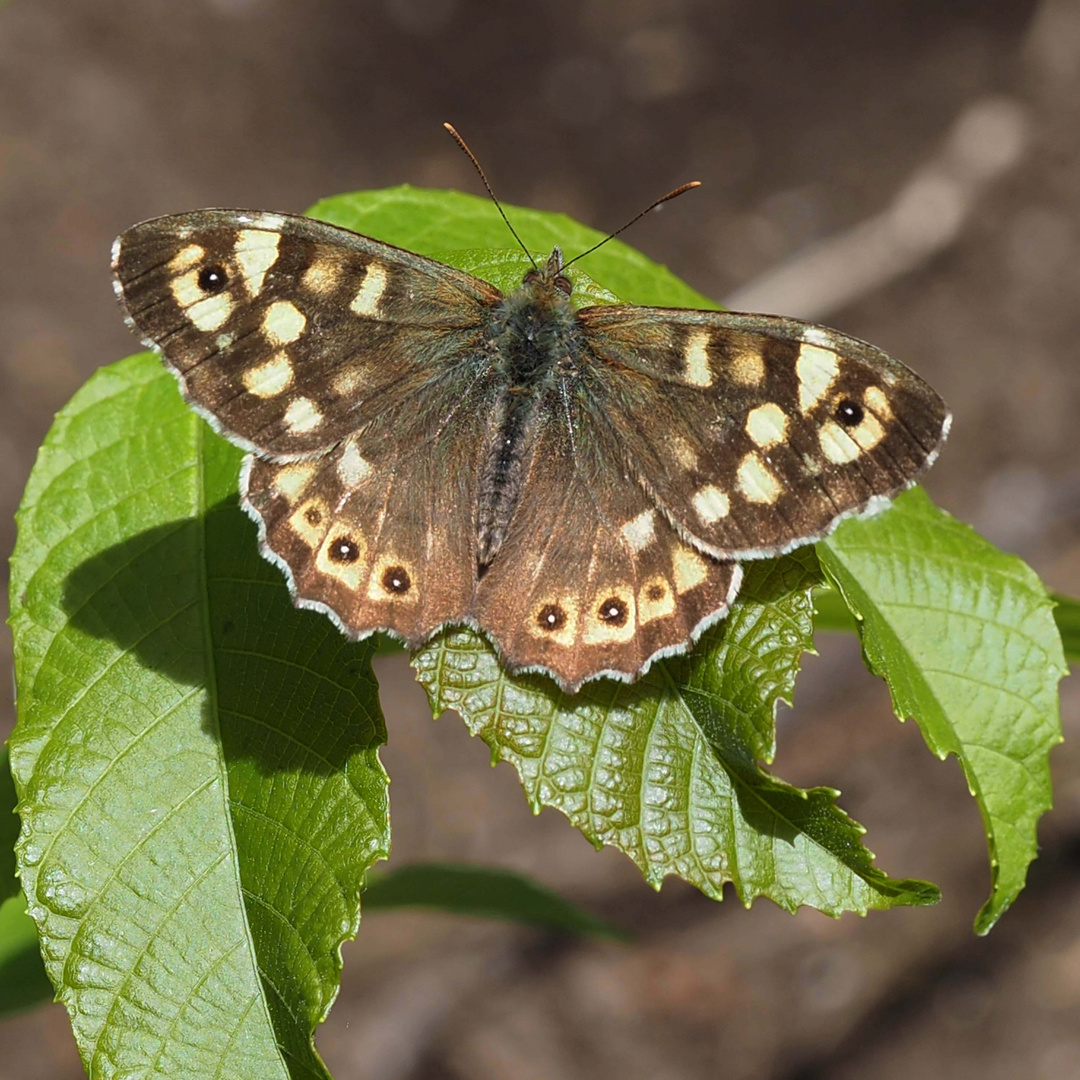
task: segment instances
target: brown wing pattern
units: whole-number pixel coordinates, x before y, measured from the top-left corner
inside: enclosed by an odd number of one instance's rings
[[[843,517],[877,507],[916,479],[934,460],[948,429],[950,415],[940,397],[914,373],[873,346],[824,328],[777,317],[616,306],[587,308],[579,313],[592,356],[590,386],[622,450],[624,462],[683,535],[718,557],[758,557],[780,553],[825,535]]]
[[[475,513],[479,464],[487,444],[493,382],[479,378],[470,385],[447,381],[387,412],[319,459],[277,464],[249,457],[241,483],[244,506],[259,524],[264,554],[284,568],[297,603],[329,612],[351,637],[364,637],[376,630],[388,630],[415,648],[445,623],[468,620],[472,608],[477,564]]]
[[[250,449],[285,460],[322,452],[387,410],[392,410],[464,355],[475,355],[482,345],[480,327],[501,293],[478,279],[428,259],[311,219],[246,211],[206,210],[147,221],[122,234],[113,252],[118,293],[132,323],[178,375],[187,398],[224,434]]]
[[[640,674],[656,656],[685,651],[704,628],[726,614],[742,577],[737,563],[717,561],[683,541],[633,478],[623,475],[618,445],[581,403],[563,403],[555,397],[542,407],[534,450],[526,468],[521,498],[508,536],[496,559],[478,584],[472,618],[491,635],[510,667],[550,671],[569,690],[602,673],[629,680]]]

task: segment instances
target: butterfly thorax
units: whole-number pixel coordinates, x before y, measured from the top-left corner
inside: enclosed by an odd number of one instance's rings
[[[580,356],[580,325],[570,300],[571,282],[562,272],[562,253],[557,247],[544,265],[528,271],[520,288],[509,294],[495,312],[492,327],[494,362],[500,379],[489,454],[480,481],[478,562],[481,574],[492,563],[506,537],[518,499],[541,416],[558,392],[559,381],[571,377],[575,357]]]

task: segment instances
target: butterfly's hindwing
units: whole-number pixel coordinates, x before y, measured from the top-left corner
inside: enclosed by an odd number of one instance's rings
[[[554,397],[540,407],[541,420],[524,474],[520,499],[508,534],[495,561],[480,580],[474,609],[476,622],[490,633],[511,668],[549,670],[569,690],[601,672],[626,679],[637,677],[655,657],[685,650],[710,623],[726,615],[743,575],[738,563],[715,560],[684,541],[636,483],[623,475],[619,449],[604,428],[594,425],[583,402],[565,403]]]
[[[245,506],[259,523],[265,552],[285,566],[297,602],[329,611],[352,637],[364,637],[376,630],[387,630],[416,648],[443,624],[470,619],[477,572],[476,505],[480,458],[489,439],[487,430],[494,388],[491,378],[466,381],[451,377],[382,415],[321,458],[280,464],[249,457],[242,485]]]
[[[935,458],[948,427],[949,413],[938,395],[907,368],[871,346],[825,328],[776,317],[620,306],[587,308],[580,313],[592,362],[587,364],[592,389],[623,450],[624,461],[683,534],[717,556],[743,558],[777,554],[823,536],[843,517],[877,506],[912,482]]]
[[[309,219],[276,214],[210,210],[152,220],[129,229],[117,242],[113,260],[121,297],[130,319],[180,376],[187,397],[227,435],[249,448],[281,458],[321,452],[418,391],[428,380],[482,347],[484,322],[502,294],[478,279],[422,257]]]

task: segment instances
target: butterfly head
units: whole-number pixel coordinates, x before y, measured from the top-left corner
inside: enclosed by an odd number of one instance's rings
[[[564,262],[561,248],[556,246],[546,262],[541,266],[531,268],[525,275],[523,279],[523,285],[537,291],[556,291],[564,297],[569,297],[573,289],[573,285],[569,277],[563,273]]]

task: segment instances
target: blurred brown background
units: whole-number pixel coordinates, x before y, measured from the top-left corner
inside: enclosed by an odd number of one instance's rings
[[[640,223],[629,239],[706,293],[753,307],[812,316],[881,345],[927,376],[955,408],[954,436],[927,485],[939,503],[1030,560],[1053,586],[1080,595],[1080,4],[1071,0],[559,0],[521,5],[442,0],[66,0],[16,0],[0,9],[0,549],[12,548],[12,513],[51,416],[94,369],[136,349],[114,305],[107,264],[111,237],[139,218],[210,204],[299,210],[324,194],[403,182],[478,191],[477,177],[438,125],[449,118],[463,131],[506,200],[566,211],[595,226],[613,228],[662,191],[696,177],[704,189]],[[532,819],[510,767],[489,770],[487,751],[451,716],[434,725],[401,657],[382,663],[397,864],[419,859],[468,860],[522,869],[634,932],[632,947],[555,939],[502,925],[425,914],[372,914],[347,949],[343,992],[318,1041],[338,1080],[474,1080],[607,1077],[845,1080],[859,1076],[1058,1080],[1080,1077],[1080,759],[1069,744],[1054,753],[1057,807],[1039,829],[1043,848],[1027,891],[987,941],[969,931],[990,879],[978,815],[955,762],[932,759],[914,727],[893,720],[884,688],[862,670],[854,640],[825,638],[800,679],[796,710],[782,712],[777,773],[794,782],[835,784],[888,872],[937,880],[946,893],[939,908],[840,918],[710,902],[677,881],[654,894],[621,855],[594,851],[553,811]],[[63,1010],[52,1006],[0,1023],[0,1080],[80,1077]],[[1063,686],[1065,729],[1077,735],[1078,690]],[[13,723],[10,688],[0,687],[0,737]]]

